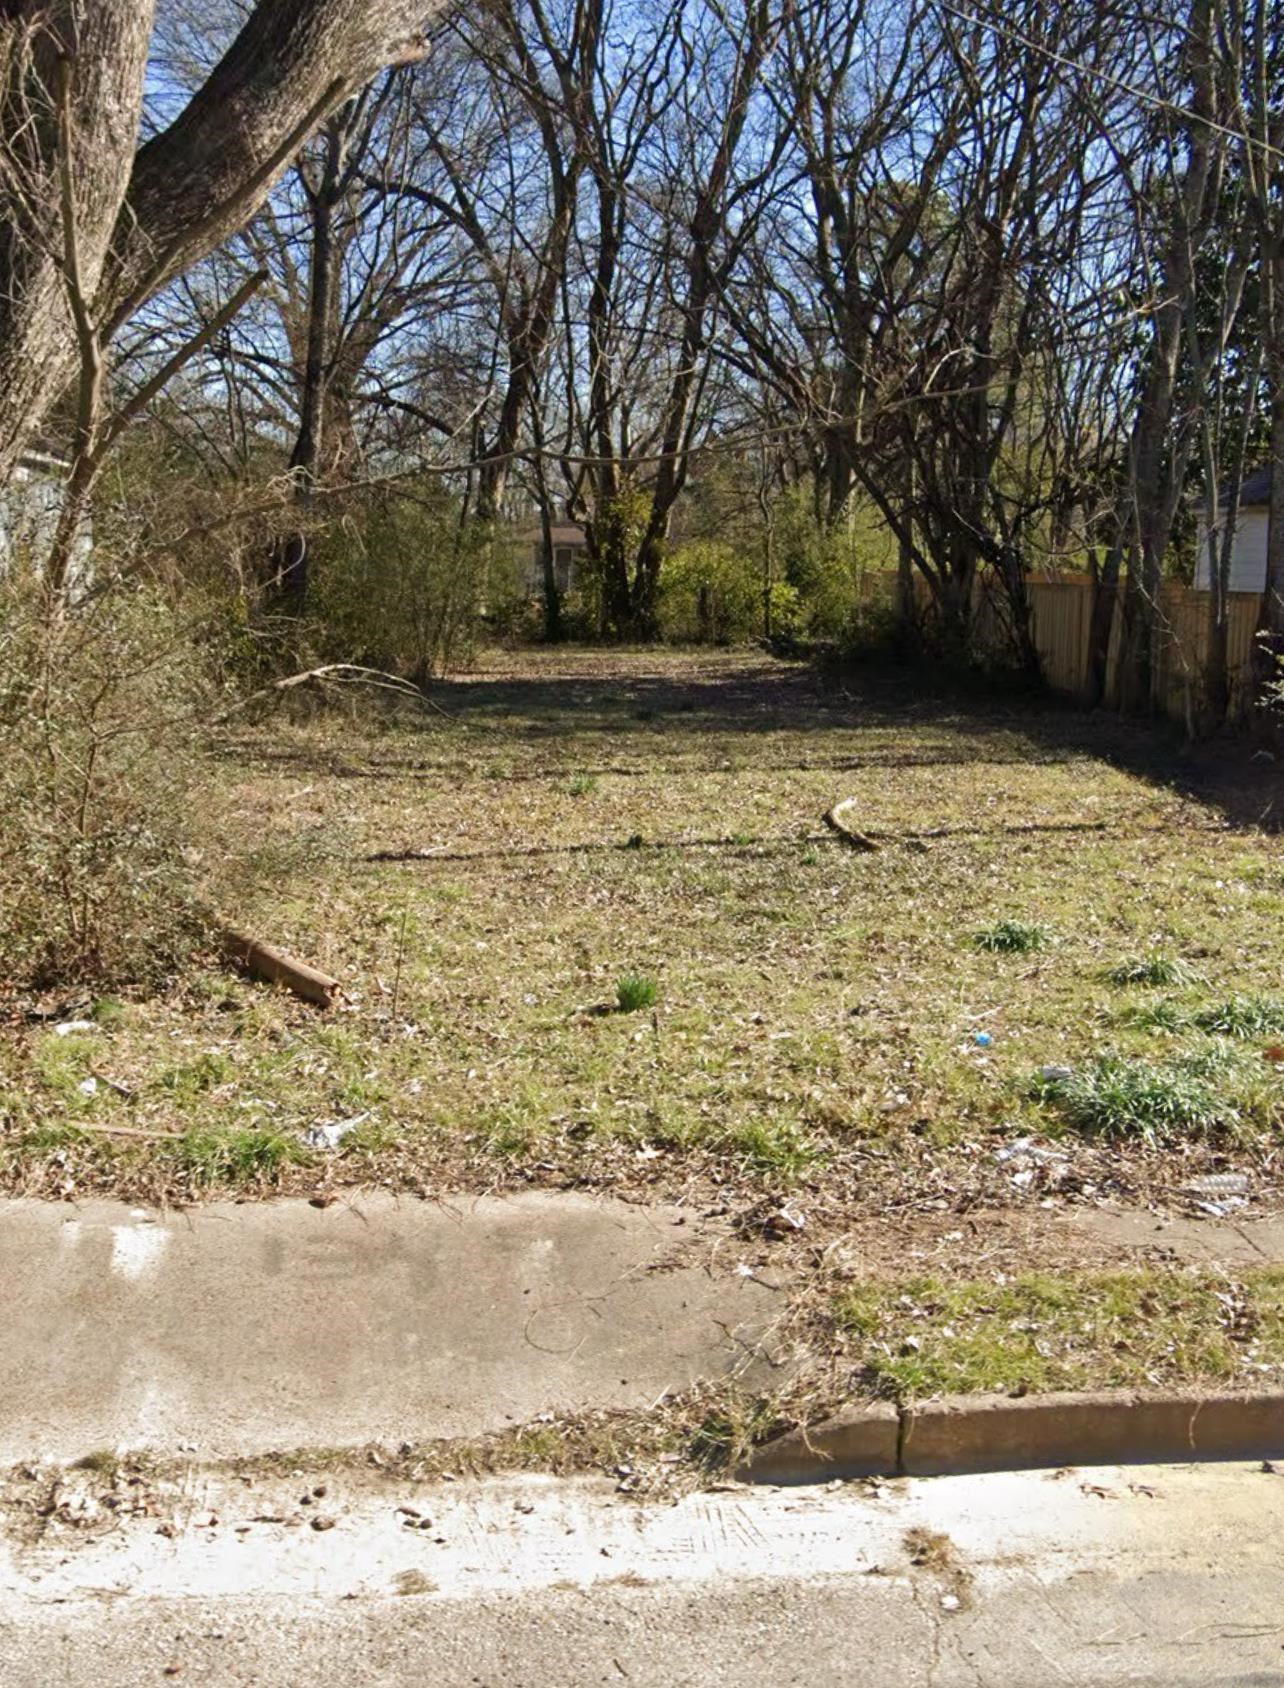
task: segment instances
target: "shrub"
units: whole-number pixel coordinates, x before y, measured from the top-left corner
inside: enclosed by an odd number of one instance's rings
[[[897,562],[896,546],[876,510],[855,500],[842,520],[829,526],[818,520],[810,499],[797,490],[780,501],[777,512],[777,545],[783,577],[795,591],[800,607],[796,631],[815,639],[835,641],[854,655],[882,653],[893,641],[896,624],[887,583],[893,581]]]
[[[38,987],[72,981],[143,982],[174,971],[188,952],[201,924],[184,855],[194,765],[193,735],[204,693],[194,631],[157,595],[143,588],[102,588],[74,606],[53,607],[31,575],[14,568],[0,580],[0,830],[0,955],[8,984]]]
[[[406,675],[421,683],[468,657],[482,615],[503,621],[517,598],[517,572],[512,546],[480,526],[462,526],[449,499],[430,491],[414,498],[386,496],[352,509],[314,542],[310,613],[317,648],[324,657]]]
[[[676,639],[722,644],[764,633],[764,588],[759,564],[745,553],[728,544],[709,539],[692,541],[677,548],[666,560],[661,578],[661,617],[667,636]],[[795,632],[798,618],[798,596],[794,588],[780,580],[770,588],[770,621],[774,633]]]

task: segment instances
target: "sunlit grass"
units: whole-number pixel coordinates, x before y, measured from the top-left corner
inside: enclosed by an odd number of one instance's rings
[[[835,1313],[863,1387],[873,1394],[909,1401],[943,1393],[1018,1393],[1150,1385],[1173,1380],[1213,1384],[1284,1367],[1284,1268],[1246,1272],[1237,1285],[1209,1272],[1153,1270],[1067,1274],[1029,1273],[991,1279],[949,1280],[929,1277],[865,1284],[846,1291],[837,1301]]]

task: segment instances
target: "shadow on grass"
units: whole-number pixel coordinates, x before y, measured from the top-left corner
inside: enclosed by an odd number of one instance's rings
[[[399,717],[397,739],[354,760],[338,748],[266,745],[249,734],[221,739],[215,754],[340,777],[390,779],[461,775],[463,761],[487,779],[517,783],[565,777],[569,766],[578,774],[645,777],[723,771],[730,741],[745,740],[744,766],[768,772],[853,771],[867,768],[1048,765],[1088,756],[1218,811],[1232,827],[1284,829],[1284,765],[1267,759],[1249,740],[1227,738],[1191,746],[1171,722],[1124,719],[1109,711],[1084,711],[1045,692],[986,693],[919,666],[874,666],[823,675],[808,665],[760,656],[693,658],[686,669],[667,652],[649,667],[646,656],[599,652],[560,653],[561,667],[542,671],[536,654],[527,673],[470,674],[433,682],[431,714]],[[936,732],[944,742],[899,748],[894,742],[846,755],[825,743],[827,734],[867,731],[893,735],[900,729],[921,739]],[[754,755],[753,740],[788,731],[815,739],[816,754]],[[562,763],[536,768],[486,767],[490,751],[501,761],[544,745]],[[414,754],[414,738],[422,730],[427,754]]]

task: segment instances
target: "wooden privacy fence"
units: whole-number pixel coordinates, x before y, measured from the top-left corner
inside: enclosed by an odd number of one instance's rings
[[[1161,589],[1157,618],[1156,696],[1162,712],[1189,725],[1201,705],[1209,647],[1208,594],[1177,582],[1167,582]],[[1033,580],[1028,583],[1033,636],[1049,687],[1077,697],[1085,694],[1089,678],[1089,637],[1094,593],[1090,577],[1080,576],[1056,580]],[[1230,594],[1227,656],[1232,718],[1246,708],[1251,694],[1251,659],[1261,604],[1260,593]],[[1117,600],[1110,641],[1106,680],[1106,697],[1115,695],[1122,644],[1122,591]]]
[[[1068,575],[1057,578],[1032,578],[1027,581],[1033,639],[1040,656],[1044,678],[1051,689],[1079,699],[1089,691],[1090,633],[1094,591],[1089,575]],[[1208,594],[1175,581],[1164,584],[1157,612],[1156,694],[1163,713],[1189,725],[1200,705],[1209,646]],[[1260,593],[1232,593],[1229,597],[1228,659],[1232,718],[1245,710],[1251,698],[1251,660],[1261,605]],[[1007,643],[1007,619],[999,603],[997,582],[978,580],[974,605],[974,635],[982,646],[1002,647]],[[1107,663],[1106,697],[1115,696],[1122,642],[1122,586],[1116,602]],[[861,596],[895,601],[895,575],[866,576]],[[930,605],[930,591],[921,576],[915,576],[915,596],[921,609]]]

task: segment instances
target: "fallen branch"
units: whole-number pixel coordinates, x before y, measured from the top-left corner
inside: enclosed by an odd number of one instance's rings
[[[75,1131],[152,1140],[173,1140],[182,1134],[169,1130],[153,1129],[87,1121],[75,1121],[73,1127]]]
[[[232,927],[224,927],[223,932],[224,947],[228,957],[256,977],[271,983],[282,983],[297,995],[324,1007],[330,1007],[339,989],[338,980],[296,959],[272,945]]]
[[[848,817],[855,805],[855,799],[850,798],[840,802],[824,814],[825,823],[853,848],[866,852],[875,852],[880,847],[873,839],[853,826]]]
[[[422,688],[394,674],[356,664],[340,662],[327,664],[281,678],[235,702],[212,719],[210,726],[219,726],[241,711],[260,700],[274,695],[279,697],[308,683],[361,685],[376,689],[388,690],[417,702],[451,720],[456,719],[425,695]]]

